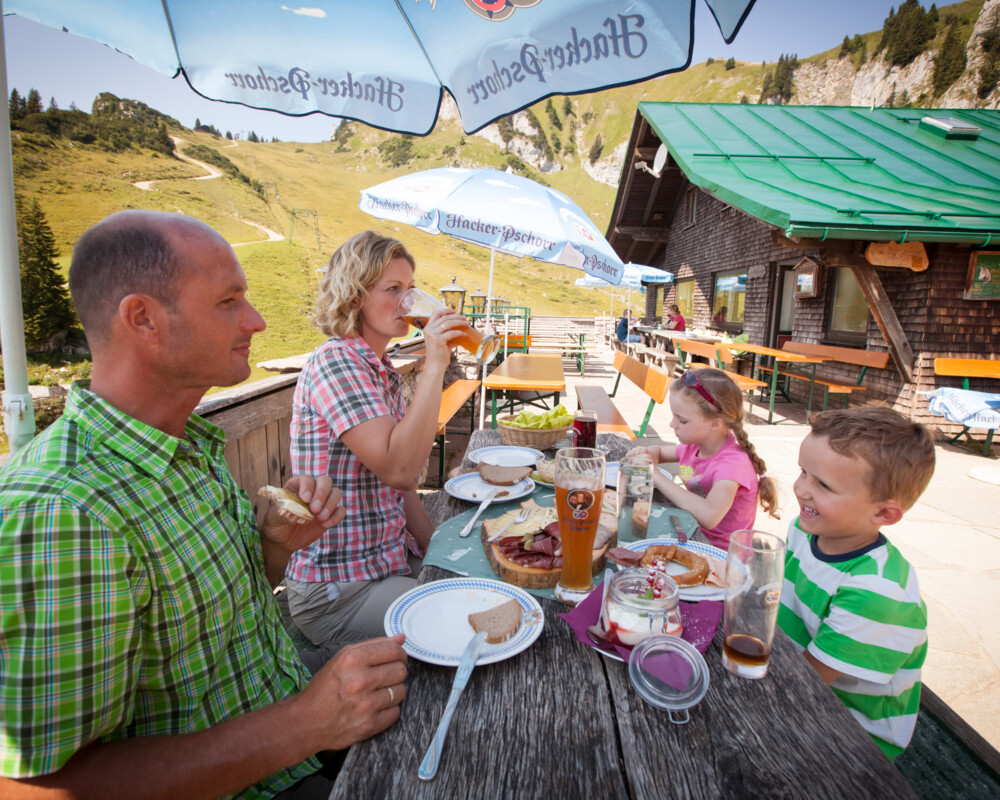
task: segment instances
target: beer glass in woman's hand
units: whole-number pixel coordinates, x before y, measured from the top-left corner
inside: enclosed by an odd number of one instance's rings
[[[448,308],[445,304],[431,295],[421,290],[413,288],[406,291],[400,300],[399,309],[399,316],[418,329],[423,330],[430,317],[435,311]],[[451,340],[472,354],[481,362],[489,362],[499,349],[499,340],[492,334],[484,334],[474,328],[468,320],[464,320],[465,328],[462,336]]]

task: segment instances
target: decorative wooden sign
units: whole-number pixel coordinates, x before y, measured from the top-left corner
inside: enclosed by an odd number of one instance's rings
[[[1000,300],[1000,252],[994,251],[974,251],[971,256],[963,298],[969,300]]]
[[[925,271],[929,265],[929,260],[923,243],[917,242],[900,243],[894,242],[870,242],[866,248],[865,257],[873,266],[906,268],[915,271]]]
[[[814,298],[820,296],[822,288],[821,283],[821,267],[819,263],[809,257],[805,257],[794,266],[795,278],[795,298]]]

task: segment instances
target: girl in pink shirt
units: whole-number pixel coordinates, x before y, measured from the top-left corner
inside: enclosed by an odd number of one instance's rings
[[[679,462],[683,488],[658,471],[653,472],[655,485],[673,505],[692,514],[711,543],[726,551],[732,531],[753,527],[758,502],[771,515],[777,517],[777,495],[774,480],[764,476],[766,466],[749,440],[742,423],[743,400],[741,391],[725,371],[708,368],[688,372],[671,383],[669,401],[673,417],[670,423],[680,444],[634,448],[633,452],[647,453],[655,462]]]

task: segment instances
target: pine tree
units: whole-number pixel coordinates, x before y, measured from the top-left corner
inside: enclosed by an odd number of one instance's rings
[[[935,66],[933,83],[935,95],[940,96],[964,73],[967,63],[966,51],[960,40],[957,25],[953,23],[949,28],[948,33],[942,46],[935,59]]]
[[[46,109],[46,113],[58,111],[58,106],[56,101],[54,97],[50,97],[50,102],[48,108]]]
[[[565,95],[563,105],[563,115],[567,117],[574,116],[575,118],[575,113],[573,107],[570,97],[566,96]]]
[[[12,122],[23,118],[24,114],[24,100],[15,88],[11,92],[9,100],[9,117]]]
[[[736,62],[734,57],[730,57],[725,64],[725,70],[732,70],[736,68]]]
[[[841,48],[838,55],[838,59],[842,59],[848,57],[850,54],[850,41],[849,37],[845,34],[842,44]]]
[[[600,134],[598,134],[589,152],[589,163],[592,165],[599,159],[603,151],[603,140]]]
[[[70,298],[57,265],[58,252],[53,234],[37,200],[29,202],[16,201],[16,212],[25,339],[29,346],[42,347],[56,334],[76,327],[76,319]]]
[[[553,127],[558,130],[562,130],[562,124],[551,98],[549,98],[546,104],[545,109],[547,116],[548,116]]]
[[[26,114],[42,113],[44,111],[40,94],[36,89],[32,88],[29,92],[26,102]]]

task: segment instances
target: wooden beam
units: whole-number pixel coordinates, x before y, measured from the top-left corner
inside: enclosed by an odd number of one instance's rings
[[[650,228],[639,226],[615,226],[613,232],[617,235],[629,236],[635,240],[644,241],[667,242],[669,238],[669,233],[666,229],[660,228]]]
[[[906,382],[913,383],[914,354],[890,301],[887,296],[876,271],[871,265],[859,264],[851,267],[882,334],[888,345],[890,354],[897,369]]]
[[[772,237],[772,242],[775,246],[783,248],[808,249],[818,249],[822,243],[818,239],[792,238],[786,237],[780,229],[774,229],[771,231]]]

